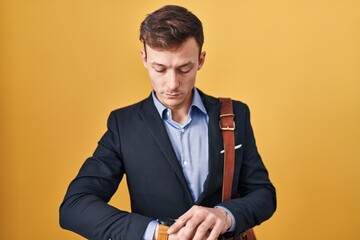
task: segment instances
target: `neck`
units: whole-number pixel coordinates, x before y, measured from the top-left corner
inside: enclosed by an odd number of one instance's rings
[[[182,125],[186,122],[191,104],[193,99],[193,94],[194,96],[193,92],[190,97],[187,99],[185,103],[178,107],[175,107],[171,108],[172,114],[172,119]]]
[[[177,110],[176,109],[172,109],[172,119],[178,123],[182,125],[186,122],[189,110],[189,108],[185,109],[181,109]]]

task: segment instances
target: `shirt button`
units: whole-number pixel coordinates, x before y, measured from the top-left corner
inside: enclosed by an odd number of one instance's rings
[[[182,128],[181,127],[181,131],[183,134],[185,130]]]
[[[184,161],[183,163],[185,167],[186,166],[188,165],[188,161]]]

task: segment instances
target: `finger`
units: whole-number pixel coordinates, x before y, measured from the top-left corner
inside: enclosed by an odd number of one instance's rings
[[[170,234],[168,237],[169,240],[191,240],[193,239],[193,235],[190,236],[186,235],[185,231],[185,227],[182,228],[177,232],[173,234]],[[205,238],[204,240],[206,240]]]
[[[187,221],[186,221],[185,217],[181,216],[182,217],[178,218],[174,224],[170,226],[170,227],[167,232],[169,234],[173,234],[177,232],[183,227],[184,227]]]
[[[185,227],[188,231],[188,233],[193,232],[195,240],[200,240],[207,236],[209,233],[213,228],[215,224],[218,219],[216,215],[211,212],[208,208],[200,208],[194,215],[187,223]]]
[[[207,239],[209,240],[216,239],[220,236],[222,229],[222,225],[221,221],[216,221],[216,222],[211,231],[210,232],[210,233]]]
[[[193,238],[197,231],[198,226],[202,223],[203,219],[202,219],[195,215],[191,219],[187,221],[185,226],[183,227],[183,231],[182,236],[186,239],[193,239]]]
[[[168,234],[173,234],[177,232],[183,227],[185,226],[188,220],[192,218],[193,214],[198,206],[192,206],[188,211],[178,218],[174,224],[168,229]]]
[[[200,240],[205,239],[209,236],[211,229],[211,228],[213,224],[209,221],[206,221],[202,223],[197,227],[195,234],[193,238],[193,240]]]
[[[195,240],[206,239],[213,239],[208,237],[212,236],[211,237],[215,236],[214,240],[215,239],[221,234],[221,220],[216,215],[211,213],[207,213],[206,217],[198,227],[196,230],[196,232],[194,238]]]

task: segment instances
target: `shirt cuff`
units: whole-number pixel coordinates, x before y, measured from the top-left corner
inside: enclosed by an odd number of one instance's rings
[[[153,238],[156,228],[157,224],[158,224],[156,220],[152,220],[148,225],[144,233],[142,240],[153,240]]]
[[[225,233],[230,233],[235,231],[236,223],[236,221],[234,215],[226,208],[222,206],[216,206],[213,208],[218,208],[222,209],[227,212],[227,213],[231,218],[232,219],[231,226],[227,232]]]

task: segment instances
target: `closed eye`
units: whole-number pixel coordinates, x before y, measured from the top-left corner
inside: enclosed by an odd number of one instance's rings
[[[185,69],[187,70],[178,69],[178,71],[180,74],[184,74],[188,73],[193,69]]]
[[[167,70],[165,69],[155,69],[156,72],[161,73],[163,73]]]
[[[193,64],[191,63],[187,63],[189,64],[186,64],[182,66],[180,66],[177,70],[180,74],[184,74],[189,73],[193,68]]]
[[[159,73],[163,73],[167,70],[165,69],[167,68],[157,66],[153,67],[154,70]]]

